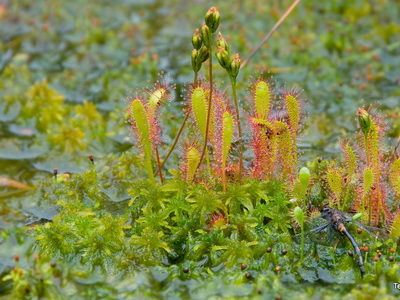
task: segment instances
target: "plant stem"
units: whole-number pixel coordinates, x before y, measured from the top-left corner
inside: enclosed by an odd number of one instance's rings
[[[226,167],[224,162],[222,165],[222,178],[223,188],[223,192],[226,192]]]
[[[207,146],[209,130],[210,121],[211,113],[212,100],[213,90],[213,83],[212,62],[212,46],[210,46],[209,53],[210,51],[209,60],[209,74],[210,90],[208,102],[207,120],[206,125],[206,130],[204,144],[201,156],[197,167],[195,172],[197,171],[201,164],[203,160],[205,153],[207,150]]]
[[[302,263],[303,259],[304,250],[305,242],[304,229],[304,225],[302,225],[301,228],[301,254],[300,252],[301,256],[300,259]]]
[[[369,195],[369,213],[368,220],[369,226],[371,226],[371,222],[372,208],[372,195]]]
[[[160,178],[161,183],[163,183],[163,179],[161,167],[162,169],[162,167],[160,163],[160,159],[157,145],[155,148],[157,161],[158,169],[158,171]]]
[[[243,166],[243,143],[241,127],[240,117],[238,99],[237,101],[236,82],[236,78],[230,76],[231,83],[234,101],[235,105],[236,117],[238,126],[239,142],[239,183],[241,180],[241,174]]]
[[[147,153],[147,156],[145,153],[145,160],[146,166],[150,180],[154,182],[155,180],[155,179],[152,167],[151,158],[151,157],[150,153]]]
[[[161,170],[168,159],[172,152],[176,146],[179,140],[181,134],[189,117],[190,113],[188,111],[185,116],[185,118],[175,138],[174,142],[166,156],[161,165],[161,168],[156,171],[155,176],[157,176],[158,172]],[[198,72],[195,72],[194,77],[194,86],[197,86],[198,80]]]
[[[370,161],[368,147],[368,139],[367,134],[364,133],[365,154],[366,160],[366,166],[367,168],[370,167],[369,163]],[[368,222],[370,226],[371,224],[371,199],[369,196],[369,200],[367,205],[366,197],[365,196],[363,203],[362,211],[364,214],[365,208],[365,206],[368,205],[368,211],[369,216],[368,217]]]

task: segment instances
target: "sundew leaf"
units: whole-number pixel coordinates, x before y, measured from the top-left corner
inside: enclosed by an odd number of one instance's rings
[[[151,149],[150,136],[150,130],[146,112],[144,107],[139,99],[137,99],[132,102],[131,109],[132,115],[137,127],[140,140],[142,146],[145,153],[146,154],[150,154]]]
[[[166,92],[167,92],[165,88],[160,88],[151,93],[151,94],[149,98],[147,110],[149,120],[152,120],[154,117],[155,112],[156,108],[160,105],[160,103],[166,94]]]
[[[193,147],[192,147],[188,150],[187,155],[187,174],[186,179],[190,182],[193,178],[200,159],[199,153],[197,149]]]
[[[345,150],[345,159],[347,166],[348,176],[351,181],[353,175],[355,172],[357,164],[357,158],[355,153],[348,143],[347,145],[346,143]]]
[[[366,195],[370,190],[374,182],[374,176],[373,172],[370,168],[366,168],[364,171],[363,182],[363,197],[367,196]]]
[[[270,106],[270,92],[269,87],[267,83],[263,81],[259,81],[256,86],[255,93],[255,102],[256,114],[257,118],[264,120],[268,119],[269,110]]]
[[[390,178],[391,183],[394,190],[397,195],[400,195],[400,158],[399,158],[392,164]]]
[[[390,235],[395,238],[400,237],[400,213],[398,213],[393,220],[390,232]]]
[[[293,132],[297,132],[298,127],[300,120],[300,110],[299,105],[297,100],[293,95],[289,94],[285,97],[286,104],[289,115],[290,121],[292,128]]]
[[[153,172],[151,164],[151,148],[150,133],[150,129],[146,112],[144,107],[142,103],[139,99],[135,99],[131,105],[131,110],[132,116],[136,124],[142,148],[144,152],[146,163],[147,168],[150,178],[154,178]]]
[[[193,113],[198,127],[203,137],[204,140],[205,138],[206,133],[207,113],[207,94],[204,90],[203,88],[199,87],[193,91],[191,99]]]
[[[327,177],[329,186],[333,192],[335,196],[336,200],[340,200],[341,193],[342,189],[342,178],[340,173],[338,169],[334,168],[333,169],[329,169],[327,173]]]

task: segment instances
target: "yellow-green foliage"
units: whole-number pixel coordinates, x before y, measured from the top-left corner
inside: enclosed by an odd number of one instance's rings
[[[366,136],[365,143],[366,154],[368,163],[373,169],[374,167],[374,172],[376,173],[380,171],[379,164],[379,143],[378,130],[377,126],[372,118],[371,119],[371,124],[370,129]]]
[[[295,166],[297,166],[297,157],[296,148],[293,140],[293,136],[287,124],[281,121],[275,121],[274,126],[277,138],[277,146],[279,150],[282,157],[282,161],[284,172],[287,172],[287,176],[293,175],[292,174]]]
[[[22,116],[28,118],[36,118],[37,122],[36,127],[40,132],[44,132],[55,123],[61,123],[64,119],[66,112],[65,107],[66,106],[62,105],[64,101],[64,97],[59,93],[55,90],[51,88],[48,84],[47,80],[43,80],[43,81],[35,83],[29,90],[27,94],[27,101],[23,104],[22,111]]]
[[[400,158],[399,158],[392,164],[391,169],[390,180],[393,188],[397,196],[400,196]]]
[[[58,129],[57,127],[55,131],[52,135],[48,136],[48,140],[52,146],[57,147],[68,153],[74,153],[79,150],[83,150],[87,149],[87,144],[84,138],[86,133],[82,129],[82,127],[75,126],[70,124],[62,124]]]
[[[287,94],[285,98],[285,103],[286,101],[287,108],[289,115],[292,132],[297,133],[298,128],[300,120],[300,109],[299,104],[297,100],[294,95],[290,94]]]
[[[149,125],[146,111],[142,103],[139,99],[134,99],[131,105],[131,111],[132,117],[136,125],[140,141],[145,157],[147,169],[150,178],[154,178],[153,170],[151,163],[151,148],[150,131],[150,127]]]
[[[198,87],[193,91],[191,98],[192,111],[198,127],[201,133],[204,140],[205,140],[206,131],[207,115],[207,94],[208,94],[203,88],[199,87]]]
[[[334,194],[336,200],[340,202],[342,190],[342,175],[341,171],[337,168],[331,168],[333,169],[329,169],[327,173],[327,177],[328,183],[330,188]]]
[[[150,122],[152,119],[153,121],[156,108],[160,105],[160,103],[166,95],[167,91],[165,88],[161,88],[157,89],[150,95],[148,103],[147,111],[149,119]]]
[[[355,153],[351,147],[350,148],[349,144],[346,144],[344,149],[345,153],[344,157],[346,164],[346,169],[348,173],[348,180],[350,180],[351,181],[356,169],[357,163],[357,157]]]
[[[370,168],[366,168],[364,171],[363,178],[363,197],[365,197],[367,195],[371,188],[374,183],[374,176],[373,172]]]
[[[264,81],[259,81],[256,86],[255,91],[255,99],[256,117],[263,120],[267,120],[269,112],[271,95],[270,94],[269,85]]]
[[[194,147],[190,147],[187,152],[187,166],[186,179],[190,182],[193,178],[199,162],[200,160],[200,158],[198,150]]]
[[[397,213],[397,214],[393,220],[392,223],[390,234],[393,238],[397,238],[400,237],[400,213]]]

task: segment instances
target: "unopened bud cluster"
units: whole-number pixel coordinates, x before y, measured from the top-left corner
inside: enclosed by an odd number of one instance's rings
[[[209,55],[209,53],[208,48],[204,45],[203,44],[203,39],[201,35],[199,33],[199,29],[196,29],[192,37],[192,42],[194,49],[192,52],[191,59],[193,71],[197,73],[201,68],[203,62],[204,62],[208,59]]]
[[[239,54],[235,54],[232,59],[230,51],[229,46],[226,41],[223,37],[221,33],[219,31],[218,35],[217,46],[216,56],[221,66],[225,69],[226,69],[230,77],[234,79],[236,79],[240,69],[241,60],[240,59]]]
[[[201,68],[202,64],[209,58],[210,52],[211,47],[212,49],[213,38],[213,34],[217,29],[220,23],[220,15],[215,7],[211,7],[208,11],[205,16],[205,20],[200,30],[196,29],[192,37],[192,44],[194,48],[192,52],[191,59],[193,71],[197,73]]]

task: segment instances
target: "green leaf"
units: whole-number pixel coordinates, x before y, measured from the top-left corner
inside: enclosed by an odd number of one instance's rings
[[[296,133],[298,129],[298,127],[300,120],[300,110],[299,105],[297,100],[293,95],[289,94],[285,96],[285,99],[292,129],[292,131]]]
[[[397,213],[397,214],[393,220],[390,232],[390,234],[393,238],[397,238],[400,237],[400,213]]]
[[[150,178],[154,178],[151,162],[151,150],[150,131],[150,127],[148,121],[147,114],[144,107],[142,103],[139,99],[134,99],[131,105],[131,111],[133,119],[137,127],[138,133],[143,151],[145,156],[147,170]]]
[[[342,188],[342,176],[339,170],[340,169],[333,168],[331,169],[329,169],[327,173],[327,177],[329,186],[333,192],[335,196],[336,200],[340,200],[341,196]]]
[[[159,88],[152,93],[149,98],[147,110],[149,120],[152,120],[154,117],[155,112],[156,108],[160,105],[160,103],[165,95],[166,95],[167,90],[166,92],[165,88]]]
[[[374,182],[374,176],[373,172],[370,168],[366,168],[364,171],[363,178],[363,197],[365,197],[370,190]]]
[[[255,93],[255,100],[256,114],[257,118],[264,120],[268,119],[269,110],[270,106],[270,92],[269,87],[267,83],[263,81],[259,81],[256,86]]]
[[[200,156],[198,151],[196,148],[192,147],[190,147],[187,153],[187,170],[186,179],[190,182],[193,178],[195,174],[195,172],[200,160]]]
[[[207,113],[207,94],[202,87],[198,87],[193,91],[191,99],[193,113],[198,127],[203,137],[204,140],[205,138],[206,133]]]

